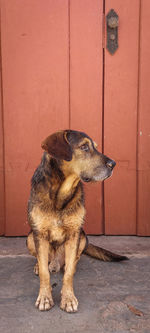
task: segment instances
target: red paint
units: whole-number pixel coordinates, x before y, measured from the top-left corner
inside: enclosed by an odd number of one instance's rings
[[[117,164],[112,179],[106,182],[104,186],[105,196],[105,230],[106,234],[136,234],[136,202],[137,184],[136,173],[137,163],[136,159],[137,147],[137,105],[138,83],[138,54],[139,22],[139,5],[140,1],[134,0],[133,1],[127,0],[125,6],[122,5],[122,1],[116,0],[106,0],[106,4],[105,9],[106,13],[113,7],[119,16],[119,48],[112,57],[106,49],[105,54],[105,80],[104,131],[104,152],[116,160]]]
[[[41,1],[33,0],[29,1],[23,0],[4,0],[1,5],[2,17],[2,57],[3,79],[4,124],[5,142],[5,179],[6,201],[6,235],[25,235],[28,231],[28,227],[26,215],[27,208],[27,201],[29,196],[30,180],[34,170],[40,161],[42,152],[40,146],[43,139],[52,132],[64,128],[68,128],[69,124],[68,87],[68,1],[52,0]]]
[[[0,235],[3,235],[5,232],[5,203],[4,186],[4,153],[3,149],[4,145],[3,138],[3,117],[2,106],[1,85],[1,77],[0,79]]]
[[[102,1],[96,0],[86,0],[86,7],[85,2],[80,0],[71,0],[70,5],[70,87],[70,94],[71,128],[83,131],[93,138],[99,145],[99,150],[102,151],[102,66],[103,62],[102,55],[102,14],[103,10],[102,5]],[[85,228],[88,233],[94,233],[98,234],[103,233],[103,226],[102,187],[100,183],[95,185],[85,185],[86,193],[86,201],[87,215]]]
[[[1,0],[1,6],[2,91],[3,110],[0,108],[0,208],[1,212],[0,227],[0,234],[13,235],[26,235],[29,229],[27,223],[26,210],[30,187],[30,179],[41,158],[42,151],[40,147],[41,142],[47,135],[60,129],[70,128],[86,132],[98,143],[100,152],[104,146],[104,153],[115,159],[117,163],[113,177],[104,183],[104,199],[103,197],[103,184],[86,185],[86,202],[87,212],[85,228],[88,233],[102,234],[105,228],[105,234],[129,234],[150,235],[150,217],[149,202],[150,180],[150,163],[149,158],[150,136],[149,96],[150,76],[150,49],[147,41],[150,39],[149,25],[150,7],[149,0],[127,0],[124,7],[121,0],[105,0],[105,15],[112,7],[119,16],[119,48],[112,57],[105,48],[103,57],[103,42],[104,38],[103,19],[103,1],[95,0],[44,0],[10,0]]]
[[[150,83],[150,66],[149,62],[150,56],[150,48],[148,42],[150,38],[149,20],[150,10],[150,2],[147,0],[141,2],[141,14],[140,37],[140,56],[139,77],[140,81],[139,88],[139,105],[138,128],[138,203],[137,207],[138,219],[137,231],[138,235],[150,235],[150,201],[149,197],[150,191],[150,95],[149,91]]]

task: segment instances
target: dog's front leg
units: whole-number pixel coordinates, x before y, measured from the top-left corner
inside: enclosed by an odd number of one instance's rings
[[[78,307],[78,302],[74,294],[73,287],[73,277],[75,272],[77,260],[77,253],[79,241],[79,233],[75,233],[75,234],[70,236],[70,237],[65,243],[65,271],[63,281],[63,286],[61,292],[61,301],[60,308],[68,312],[76,312]]]
[[[39,294],[35,304],[35,306],[40,309],[39,310],[43,311],[45,310],[49,310],[54,304],[52,297],[50,282],[50,276],[48,268],[48,261],[49,247],[49,243],[47,240],[40,238],[42,239],[36,239],[38,240],[34,243],[36,244],[37,258],[39,267],[40,287]]]

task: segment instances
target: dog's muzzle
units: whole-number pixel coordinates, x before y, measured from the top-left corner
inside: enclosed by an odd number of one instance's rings
[[[106,158],[105,163],[102,165],[96,167],[94,171],[95,172],[90,172],[90,169],[88,173],[81,173],[81,177],[82,181],[86,182],[95,182],[102,181],[112,176],[113,170],[116,164],[116,162],[115,161],[108,158]]]

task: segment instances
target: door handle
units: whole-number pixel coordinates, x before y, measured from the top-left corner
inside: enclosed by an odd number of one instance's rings
[[[118,47],[118,34],[119,18],[117,14],[114,10],[115,9],[111,9],[108,13],[106,17],[107,29],[107,48],[110,53],[111,54],[113,55],[116,51]]]

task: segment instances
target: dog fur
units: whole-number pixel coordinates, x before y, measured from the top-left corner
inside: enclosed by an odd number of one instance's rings
[[[50,283],[50,272],[57,272],[64,266],[64,271],[63,284],[61,292],[61,301],[60,308],[68,312],[76,312],[78,307],[78,302],[73,290],[73,278],[78,260],[83,252],[98,259],[106,261],[116,261],[128,259],[124,256],[121,256],[100,248],[88,243],[87,238],[82,228],[85,214],[84,199],[83,182],[89,182],[102,181],[111,176],[115,163],[114,161],[97,151],[96,145],[89,136],[82,132],[70,130],[65,130],[54,133],[45,139],[42,144],[44,152],[41,162],[34,174],[31,181],[31,192],[28,204],[28,219],[31,230],[27,240],[27,245],[30,253],[37,258],[37,262],[34,268],[35,273],[40,275],[40,288],[38,297],[35,304],[39,310],[49,310],[54,304],[52,296],[52,289]]]

